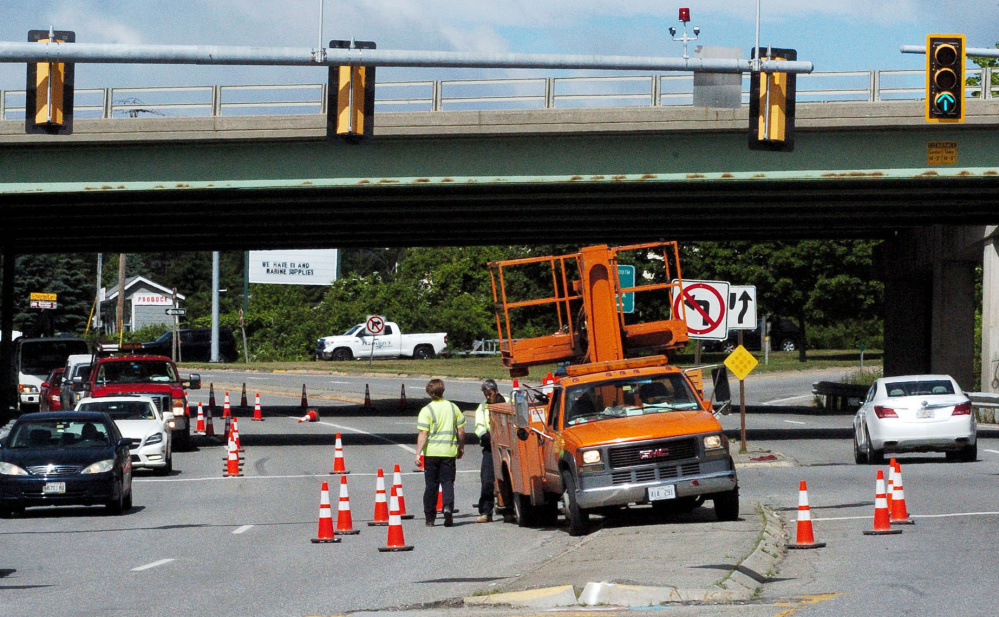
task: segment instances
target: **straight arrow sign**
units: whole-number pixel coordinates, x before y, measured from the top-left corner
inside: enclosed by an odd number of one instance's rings
[[[757,327],[757,294],[755,286],[732,285],[729,292],[728,309],[728,329],[742,329],[751,330]]]

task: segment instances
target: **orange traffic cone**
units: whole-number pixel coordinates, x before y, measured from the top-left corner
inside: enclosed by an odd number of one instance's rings
[[[209,400],[208,405],[210,410],[214,410],[217,408],[215,395],[213,385],[213,383],[210,383],[209,394]]]
[[[336,534],[347,535],[355,535],[360,533],[360,530],[353,528],[348,492],[347,481],[346,476],[341,476],[341,481],[339,498],[338,515],[336,530]]]
[[[230,400],[228,391],[226,391],[224,395],[223,408],[223,417],[229,417],[232,415],[231,412]]]
[[[317,537],[311,540],[312,543],[337,543],[341,541],[340,539],[335,537],[332,518],[330,501],[329,496],[328,483],[324,481],[321,487],[321,495],[318,531]]]
[[[380,467],[377,472],[376,489],[376,495],[374,511],[374,519],[367,524],[370,526],[384,526],[388,524],[388,520],[389,514],[384,481],[384,475],[383,471]]]
[[[206,411],[206,426],[205,435],[209,437],[215,437],[214,423],[213,421],[211,408],[210,405]]]
[[[396,492],[399,502],[399,509],[401,518],[405,520],[416,518],[414,514],[407,514],[406,509],[401,478],[401,470],[399,464],[395,464],[393,475],[393,484],[392,489]]]
[[[405,385],[403,383],[401,386],[401,393],[400,400],[398,406],[398,411],[402,411],[408,408],[406,397],[405,389]]]
[[[370,396],[369,386],[367,383],[365,386],[365,395],[363,404],[362,409],[369,410],[373,409]]]
[[[238,477],[243,475],[240,468],[235,442],[230,439],[228,443],[228,455],[226,468],[224,473],[224,477]]]
[[[346,470],[345,465],[342,447],[341,433],[336,433],[335,452],[333,468],[330,474],[347,474],[350,472]]]
[[[204,434],[206,430],[204,413],[202,403],[198,401],[197,416],[196,433],[200,434]]]
[[[254,413],[252,419],[254,421],[264,421],[264,418],[262,416],[262,412],[260,402],[260,396],[257,392],[255,396]]]
[[[415,547],[405,544],[404,536],[399,509],[398,499],[396,491],[396,487],[392,487],[391,496],[391,503],[386,546],[377,548],[381,552],[394,552],[411,551]]]
[[[884,474],[882,470],[878,470],[877,474],[874,525],[874,529],[862,531],[864,535],[879,535],[898,534],[903,531],[900,529],[892,529],[890,526],[890,516],[888,511],[885,490]]]
[[[891,520],[891,524],[914,524],[915,521],[909,517],[906,506],[900,465],[896,462],[894,468],[895,472],[894,495],[892,502]]]
[[[814,538],[807,493],[806,481],[801,481],[799,489],[799,498],[796,541],[792,544],[788,544],[788,548],[793,549],[799,549],[818,548],[826,546],[826,543],[819,543],[815,542]]]
[[[440,484],[438,487],[438,495],[436,507],[436,512],[440,514],[443,510],[443,498],[442,487]]]
[[[890,519],[893,511],[892,504],[894,493],[893,489],[895,477],[895,469],[896,461],[893,457],[889,463],[888,479],[886,489],[886,502],[889,514],[889,519]]]
[[[299,423],[306,422],[313,422],[318,421],[319,417],[318,412],[314,409],[310,409],[307,414],[298,420]]]
[[[227,442],[231,434],[231,428],[232,420],[231,416],[223,418],[224,422],[224,433]]]
[[[233,441],[235,442],[238,452],[243,452],[244,450],[241,445],[238,429],[237,417],[232,417],[232,427]]]
[[[303,383],[302,389],[301,404],[301,408],[305,409],[308,408],[308,401],[306,391],[306,384]]]
[[[244,409],[248,407],[246,384],[247,383],[243,382],[242,387],[240,405],[240,407]]]

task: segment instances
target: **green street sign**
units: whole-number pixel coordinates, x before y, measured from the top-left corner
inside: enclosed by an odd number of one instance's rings
[[[630,265],[618,265],[618,274],[621,288],[635,287],[635,267]],[[621,294],[621,302],[623,306],[623,312],[629,314],[634,312],[634,292]]]

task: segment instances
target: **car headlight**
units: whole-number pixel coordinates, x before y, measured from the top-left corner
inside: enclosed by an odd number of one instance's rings
[[[0,462],[0,475],[15,475],[13,476],[29,475],[26,470],[13,464],[4,462]]]
[[[724,440],[722,435],[712,435],[704,437],[703,442],[705,451],[718,450],[723,449],[725,446]]]
[[[147,437],[145,441],[146,446],[155,444],[163,442],[163,433],[156,433]]]
[[[589,465],[594,464],[599,464],[601,461],[601,454],[599,450],[589,450],[582,453],[582,462]]]
[[[22,393],[36,393],[39,391],[37,386],[29,385],[19,384],[19,391]]]
[[[92,464],[86,468],[80,473],[85,474],[92,474],[108,472],[112,470],[114,463],[114,459],[107,459]]]

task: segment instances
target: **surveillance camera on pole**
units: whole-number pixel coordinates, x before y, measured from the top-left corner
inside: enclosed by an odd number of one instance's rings
[[[674,41],[681,41],[683,44],[683,59],[689,59],[688,48],[688,42],[697,40],[700,30],[699,26],[693,27],[694,36],[688,36],[687,31],[687,24],[690,20],[690,12],[689,8],[679,8],[679,20],[683,25],[683,33],[682,37],[676,37],[676,27],[669,27],[669,32]]]

